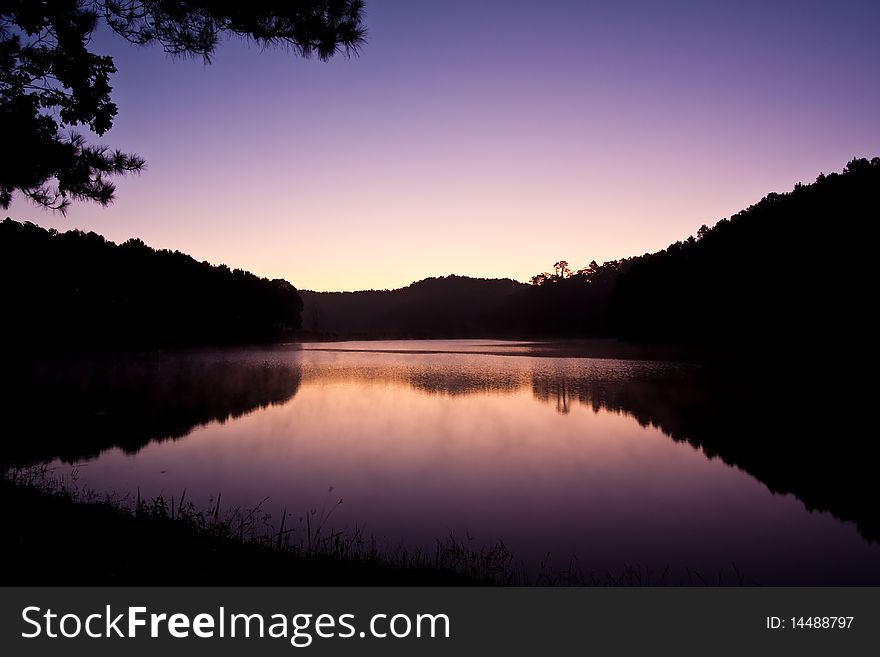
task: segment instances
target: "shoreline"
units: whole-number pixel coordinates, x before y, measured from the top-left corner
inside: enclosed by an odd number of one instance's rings
[[[67,492],[10,481],[7,474],[0,482],[0,495],[7,517],[2,542],[14,568],[7,572],[4,584],[25,586],[162,585],[305,586],[475,586],[498,585],[498,581],[431,563],[434,555],[408,554],[391,557],[343,542],[324,542],[320,548],[304,550],[279,540],[284,533],[255,540],[238,537],[229,521],[196,511],[192,516],[172,518],[161,500],[141,501],[133,512],[109,500],[84,501]]]

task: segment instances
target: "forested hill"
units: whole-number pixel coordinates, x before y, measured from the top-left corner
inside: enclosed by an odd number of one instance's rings
[[[285,280],[260,278],[248,272],[198,261],[178,251],[154,250],[136,238],[118,245],[92,232],[73,231],[62,233],[7,219],[0,224],[0,273],[3,283],[0,295],[4,317],[0,334],[6,349],[28,344],[48,348],[81,349],[119,347],[151,347],[226,344],[272,341],[292,337],[299,327],[302,303],[297,290]]]
[[[750,349],[759,344],[775,350],[807,340],[850,339],[866,326],[869,304],[853,302],[851,298],[866,295],[875,276],[871,270],[870,241],[865,238],[867,227],[880,216],[880,158],[851,160],[842,173],[821,174],[814,183],[797,185],[788,193],[771,193],[750,207],[660,251],[576,269],[561,260],[552,272],[539,273],[528,286],[508,279],[485,280],[456,276],[427,279],[398,290],[339,293],[304,292],[303,329],[317,335],[349,337],[409,337],[618,338],[627,340]],[[589,254],[584,247],[579,255],[588,262]]]
[[[872,242],[867,237],[869,227],[880,217],[880,158],[852,160],[841,173],[821,174],[813,184],[798,184],[790,193],[770,193],[758,203],[659,252],[586,267],[573,272],[565,268],[533,277],[534,285],[506,305],[500,319],[511,331],[537,336],[606,336],[637,340],[716,345],[787,345],[806,340],[825,340],[824,348],[838,349],[841,345],[826,343],[837,336],[846,336],[848,343],[868,326],[866,294],[873,294]]]
[[[400,289],[379,291],[375,290],[354,292],[324,292],[300,291],[304,302],[303,329],[316,335],[347,337],[422,338],[485,337],[489,335],[506,335],[505,327],[497,325],[496,319],[501,308],[511,297],[523,291],[527,286],[510,279],[483,279],[452,275],[447,277],[427,278]]]
[[[867,230],[880,218],[880,159],[851,161],[841,174],[820,175],[813,184],[798,184],[790,193],[771,193],[758,203],[708,229],[704,227],[695,238],[674,244],[662,252],[636,259],[620,278],[611,304],[612,322],[617,333],[626,337],[733,342],[743,338],[790,340],[805,335],[830,336],[844,332],[853,337],[868,306],[853,299],[870,290],[873,278]]]
[[[531,286],[508,279],[480,279],[454,275],[423,280],[397,290],[349,292],[299,292],[287,281],[262,279],[243,271],[198,262],[183,253],[155,250],[134,239],[118,246],[91,232],[58,233],[7,219],[0,226],[0,273],[3,277],[1,335],[6,346],[37,342],[78,348],[200,345],[271,341],[295,337],[300,326],[313,337],[418,338],[497,337],[527,338],[610,337],[641,341],[717,346],[767,344],[772,347],[819,339],[838,351],[868,331],[875,278],[868,227],[880,217],[880,158],[852,160],[840,174],[820,175],[813,184],[798,184],[790,193],[771,193],[754,205],[658,252],[570,270],[566,261],[556,262],[555,273],[537,273]],[[583,247],[578,255],[586,262],[590,253]]]

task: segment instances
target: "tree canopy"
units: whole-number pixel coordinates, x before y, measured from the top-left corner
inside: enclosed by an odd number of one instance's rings
[[[0,306],[4,312],[4,322],[0,323],[0,348],[21,349],[26,346],[49,350],[134,349],[277,342],[291,339],[301,326],[302,301],[296,289],[287,280],[262,278],[244,270],[202,263],[179,251],[155,250],[135,238],[118,245],[95,233],[76,231],[59,232],[7,219],[0,223],[0,280],[11,283],[0,287]]]
[[[112,101],[110,79],[117,70],[111,57],[91,52],[92,36],[102,23],[127,41],[140,45],[158,44],[168,53],[179,56],[197,56],[209,61],[224,34],[254,42],[262,47],[283,47],[302,57],[316,56],[324,61],[337,53],[354,54],[364,41],[363,0],[252,0],[246,3],[218,0],[0,0],[0,129],[5,147],[0,163],[0,207],[7,208],[17,192],[44,207],[64,212],[73,200],[90,200],[105,205],[112,201],[115,190],[113,176],[142,171],[146,161],[138,155],[89,144],[76,129],[86,129],[101,137],[112,127],[118,108]]]
[[[582,269],[568,273],[565,260],[554,264],[555,273],[537,273],[519,298],[513,299],[504,321],[511,333],[547,337],[616,337],[638,341],[735,346],[739,348],[793,343],[793,336],[840,336],[843,328],[849,336],[864,325],[865,303],[851,303],[848,296],[864,297],[875,276],[870,266],[874,256],[866,252],[872,242],[861,237],[880,210],[880,158],[850,160],[842,173],[820,174],[813,184],[797,184],[791,192],[767,194],[763,200],[711,227],[702,225],[695,235],[674,243],[658,252],[598,264],[594,261]]]

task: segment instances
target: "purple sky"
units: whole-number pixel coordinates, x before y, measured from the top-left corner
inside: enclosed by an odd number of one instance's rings
[[[99,35],[94,44],[115,58],[114,98],[121,109],[114,128],[101,141],[146,156],[149,168],[143,175],[120,181],[116,203],[107,209],[79,203],[64,218],[16,201],[6,214],[49,227],[93,230],[119,242],[136,235],[156,248],[179,249],[198,258],[287,279],[299,288],[329,290],[399,287],[419,278],[454,273],[525,280],[564,257],[574,266],[657,250],[760,199],[844,166],[853,156],[880,156],[880,1],[628,2],[367,0],[368,41],[360,57],[323,63],[231,42],[220,48],[212,64],[167,58],[158,48],[135,48],[110,35]]]

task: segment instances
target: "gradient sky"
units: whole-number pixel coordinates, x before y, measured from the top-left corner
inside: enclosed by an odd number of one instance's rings
[[[738,1],[664,2],[367,0],[368,42],[359,57],[322,63],[230,41],[218,50],[212,64],[168,58],[159,48],[136,48],[111,35],[98,35],[95,47],[114,56],[119,71],[112,82],[120,116],[102,142],[145,156],[149,167],[143,175],[120,180],[116,202],[108,208],[76,203],[65,218],[15,200],[7,215],[52,228],[94,230],[117,242],[136,236],[156,248],[179,249],[200,259],[286,279],[302,289],[338,290],[395,288],[425,277],[454,273],[525,280],[564,257],[575,267],[659,249],[760,199],[844,166],[851,158],[880,156],[880,2]]]

